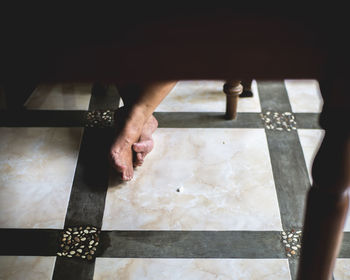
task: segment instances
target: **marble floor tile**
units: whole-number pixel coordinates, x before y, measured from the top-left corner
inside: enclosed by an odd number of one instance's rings
[[[144,165],[136,170],[133,181],[121,183],[112,176],[107,194],[103,225],[103,230],[282,230],[278,204],[275,189],[265,133],[263,129],[181,129],[168,128],[157,130],[155,134],[155,148],[145,161]]]
[[[25,256],[0,256],[0,279],[7,280],[47,280],[52,279],[53,270],[55,262],[56,257],[47,257]]]
[[[317,113],[322,111],[323,100],[321,94],[319,86],[318,81],[314,80],[284,80],[285,84],[288,94],[292,109],[293,112],[312,112]]]
[[[25,105],[26,109],[49,110],[87,110],[89,105],[91,94],[91,89],[92,85],[87,83],[80,83],[68,84],[64,83],[62,84],[42,84],[37,87],[27,101]]]
[[[289,271],[288,262],[286,259],[131,259],[117,259],[97,258],[94,276],[94,280],[115,279],[135,280],[142,279],[169,279],[207,280],[211,279],[258,280],[286,280],[291,279]]]
[[[334,271],[334,276],[335,280],[346,280],[350,279],[350,259],[342,259],[340,258],[336,260],[336,263]]]
[[[63,228],[65,216],[77,160],[83,128],[0,128],[0,228]]]
[[[179,81],[169,94],[158,107],[155,111],[162,112],[225,112],[226,106],[226,97],[223,90],[224,81],[198,80],[193,81]],[[237,112],[259,112],[261,111],[256,82],[254,79],[252,86],[252,90],[254,95],[252,98],[240,98],[238,104]]]

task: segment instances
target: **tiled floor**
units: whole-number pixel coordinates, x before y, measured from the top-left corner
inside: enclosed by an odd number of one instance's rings
[[[305,193],[311,179],[310,172],[311,162],[324,133],[316,124],[299,126],[296,132],[265,130],[259,112],[274,111],[292,111],[302,124],[310,123],[302,120],[321,112],[322,102],[317,82],[310,80],[285,80],[287,81],[253,82],[254,98],[240,98],[237,121],[224,121],[221,116],[225,109],[225,97],[222,91],[223,81],[180,81],[157,110],[160,126],[154,135],[155,149],[135,172],[135,177],[131,182],[121,183],[113,172],[98,172],[91,174],[86,169],[86,162],[90,162],[89,154],[99,153],[95,143],[109,128],[58,127],[54,125],[45,127],[28,127],[26,121],[13,127],[0,127],[0,234],[15,234],[24,238],[29,234],[32,241],[51,243],[36,251],[36,244],[30,244],[25,250],[17,247],[0,250],[0,279],[110,279],[295,279],[296,260],[287,258],[280,242],[280,231],[300,227],[300,205],[304,204]],[[97,97],[90,98],[91,84],[71,85],[43,85],[36,89],[26,104],[28,110],[68,110],[72,111],[101,109],[93,105]],[[100,249],[96,262],[88,263],[55,256],[55,252],[48,248],[55,248],[59,232],[65,226],[74,226],[80,223],[94,225],[102,229]],[[334,274],[336,280],[350,279],[350,257],[344,253],[338,260]],[[185,123],[169,121],[178,111],[189,120]],[[298,175],[303,185],[288,187],[288,182],[294,182],[289,174]],[[273,95],[279,101],[271,104],[266,100]],[[349,220],[344,230],[350,232]],[[193,111],[204,118],[198,120]],[[299,114],[307,112],[310,116]]]
[[[207,259],[203,260],[197,259],[113,259],[99,258],[96,263],[96,267],[94,279],[98,280],[107,279],[130,279],[134,280],[143,279],[235,279],[262,279],[271,280],[290,279],[290,275],[287,260],[265,259],[256,260],[252,259],[241,260],[239,259]]]
[[[87,110],[89,104],[91,93],[91,84],[75,83],[66,83],[64,84],[43,84],[37,87],[29,98],[25,104],[26,109],[47,110]]]

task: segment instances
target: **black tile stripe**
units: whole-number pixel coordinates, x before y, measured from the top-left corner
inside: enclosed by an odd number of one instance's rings
[[[154,115],[158,120],[160,128],[264,128],[264,126],[259,113],[248,113],[242,112],[237,114],[237,119],[233,120],[224,120],[224,113],[216,112],[155,112]],[[75,110],[25,110],[16,112],[0,111],[0,126],[3,127],[84,127],[86,123],[86,117],[87,111]],[[298,128],[307,129],[321,129],[318,123],[319,114],[315,113],[295,113]],[[106,109],[112,109],[111,107]]]
[[[280,241],[280,232],[274,231],[104,231],[101,236],[101,241],[100,256],[114,258],[259,258],[285,258]]]
[[[295,118],[297,123],[297,128],[304,129],[322,129],[319,123],[320,113],[294,113]]]
[[[214,112],[202,113],[204,112],[155,112],[154,115],[158,121],[160,128],[263,128],[264,126],[259,113],[238,113],[236,120],[225,120],[224,113]]]
[[[310,185],[307,169],[297,131],[286,132],[282,131],[266,130],[266,134],[274,179],[280,210],[283,228],[287,230],[294,228],[301,228],[303,223],[304,205],[307,191]],[[267,82],[259,81],[258,86],[260,97],[262,111],[272,110],[277,111],[291,111],[291,107],[289,101],[286,89],[283,81]]]
[[[280,232],[276,231],[102,231],[101,236],[101,246],[98,252],[98,257],[113,258],[211,258],[286,258],[283,251],[280,241]],[[0,249],[0,255],[25,256],[55,256],[59,237],[62,230],[54,229],[0,229],[0,240],[5,240],[10,242],[2,242]],[[350,258],[350,232],[345,232],[339,258]]]
[[[11,111],[0,111],[0,126],[5,127],[84,127],[86,122],[85,117],[88,111],[82,111],[74,110],[76,111],[66,110],[24,110],[19,112]]]
[[[303,222],[304,209],[306,194],[310,186],[310,184],[305,161],[298,135],[296,131],[285,133],[277,131],[271,131],[267,130],[266,133],[270,156],[275,185],[280,209],[282,224],[283,228],[287,230],[293,228],[302,228]]]
[[[303,224],[304,208],[307,191],[310,187],[310,183],[302,149],[297,131],[286,132],[282,131],[265,130],[271,162],[275,185],[280,211],[281,218],[283,229],[288,230],[292,228],[301,229]],[[260,81],[257,83],[262,112],[270,111],[287,112],[293,112],[289,101],[288,94],[283,81]],[[308,125],[312,124],[312,117],[316,116],[311,114],[303,115],[298,114],[296,118],[297,122],[297,127],[300,128],[304,124]],[[293,260],[289,260],[289,265],[292,279],[296,279],[298,261]],[[304,120],[306,115],[307,120]]]
[[[62,230],[52,229],[0,229],[0,240],[2,241],[0,247],[0,255],[7,255],[30,256],[54,256],[56,255],[58,240]]]
[[[92,93],[89,105],[89,110],[105,110],[110,109],[114,110],[118,108],[119,107],[120,97],[116,88],[115,85],[104,85],[100,83],[95,83],[92,87]]]
[[[65,226],[84,225],[93,225],[101,228],[104,209],[105,197],[107,191],[109,174],[108,151],[111,143],[112,133],[112,129],[85,129],[82,141],[74,178],[68,207],[65,222]]]
[[[341,249],[338,257],[341,258],[350,258],[350,232],[344,232],[343,240],[341,245]]]
[[[257,83],[260,101],[261,108],[263,112],[270,110],[281,112],[292,112],[292,111],[285,85],[283,81],[258,81]]]
[[[113,134],[113,129],[107,129],[89,128],[84,130],[84,134],[82,140],[77,164],[65,221],[65,227],[79,225],[92,225],[101,228],[105,204],[105,199],[108,187],[109,173],[108,153]],[[53,275],[53,279],[63,279],[67,280],[72,279],[82,279],[86,280],[93,279],[95,261],[84,261],[73,258],[69,258],[57,257]],[[116,90],[107,90],[111,87],[107,88],[99,86],[93,86],[92,91],[92,95],[89,106],[89,110],[96,110],[108,108],[117,109],[119,104],[119,96]]]

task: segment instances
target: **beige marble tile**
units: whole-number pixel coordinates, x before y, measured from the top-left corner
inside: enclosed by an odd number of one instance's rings
[[[223,92],[223,86],[226,81],[196,80],[194,81],[179,81],[177,84],[169,94],[158,107],[155,111],[164,112],[168,111],[173,112],[225,112],[226,104],[226,98]],[[243,98],[239,99],[238,108],[237,107],[238,112],[259,112],[261,111],[256,82],[255,80],[252,85],[252,90],[255,95],[251,98]]]
[[[320,90],[319,85],[317,80],[285,80],[285,84],[293,112],[321,112],[323,103],[323,101]]]
[[[0,279],[13,280],[47,280],[52,279],[52,276],[56,257],[46,257],[24,256],[0,256]]]
[[[342,259],[340,258],[336,260],[336,263],[334,271],[334,276],[335,280],[346,280],[350,279],[350,259]]]
[[[64,83],[62,84],[42,84],[37,87],[27,101],[25,105],[27,109],[57,110],[87,110],[89,105],[91,94],[91,89],[92,85],[88,83]]]
[[[144,165],[136,171],[133,181],[119,184],[112,176],[107,194],[103,229],[134,230],[282,230],[278,205],[267,146],[265,133],[263,129],[176,129],[169,128],[157,130],[155,134],[155,148],[145,161]]]
[[[94,275],[94,280],[117,279],[132,280],[145,279],[154,280],[163,279],[210,280],[208,279],[260,280],[286,280],[291,279],[289,270],[288,261],[285,259],[117,259],[97,258]]]
[[[82,128],[0,128],[0,228],[63,228],[65,216],[77,160],[82,132]]]

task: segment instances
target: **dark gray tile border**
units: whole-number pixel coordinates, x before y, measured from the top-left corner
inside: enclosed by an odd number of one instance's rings
[[[102,225],[103,216],[105,205],[105,200],[108,186],[110,166],[108,162],[108,153],[113,135],[113,129],[106,129],[86,128],[83,135],[69,202],[65,222],[65,227],[81,225],[92,225],[100,229]],[[79,259],[58,257],[56,259],[53,275],[53,279],[82,279],[86,280],[93,279],[94,269],[94,261],[83,261]],[[108,90],[94,85],[89,106],[89,110],[102,110],[106,108],[118,108],[119,104],[119,97],[116,90]]]
[[[61,230],[53,229],[0,229],[0,238],[1,242],[0,249],[0,255],[28,256],[55,256],[56,254],[58,244]]]
[[[350,232],[344,232],[343,241],[341,247],[340,252],[338,257],[341,258],[350,258]]]
[[[100,257],[119,258],[244,258],[286,258],[283,251],[280,242],[280,231],[102,231],[101,238]]]
[[[291,112],[292,111],[284,81],[279,80],[277,81],[262,81],[258,80],[257,84],[262,112],[267,111]]]
[[[302,149],[297,131],[284,132],[268,130],[265,130],[266,134],[271,162],[275,185],[279,204],[283,228],[287,230],[292,228],[297,229],[301,229],[303,224],[304,208],[307,190],[309,189],[310,183]],[[260,82],[259,80],[258,85],[262,111],[274,110],[278,111],[282,110],[291,112],[291,108],[285,86],[283,81],[267,82]]]
[[[306,195],[310,185],[307,169],[303,153],[298,134],[296,130],[285,132],[269,130],[265,130],[271,162],[278,201],[283,229],[286,230],[293,228],[297,230],[302,229],[303,224]],[[283,81],[259,81],[257,82],[262,112],[271,111],[292,112],[292,110],[285,85]],[[290,260],[289,263],[292,279],[296,279],[297,267],[297,260]],[[298,122],[302,117],[296,115],[297,128],[301,128]]]
[[[297,128],[306,129],[322,129],[319,123],[320,114],[318,113],[294,113],[295,118],[297,123]]]
[[[206,113],[200,112],[155,112],[154,115],[158,121],[160,128],[262,128],[264,127],[260,117],[260,113],[238,113],[236,120],[225,120],[224,113],[216,112],[210,112]]]
[[[118,108],[119,107],[120,97],[118,93],[118,91],[115,85],[104,85],[99,83],[95,83],[92,87],[92,93],[89,105],[89,110],[107,110],[109,109],[114,110]]]
[[[289,267],[291,275],[291,279],[296,279],[297,275],[298,265],[298,260],[296,259],[288,259]]]
[[[85,118],[88,111],[52,110],[24,110],[22,111],[0,111],[0,126],[3,127],[84,127],[86,122]]]
[[[101,228],[105,202],[105,197],[107,192],[110,166],[108,160],[108,153],[113,133],[112,129],[99,129],[90,128],[85,129],[81,144],[80,151],[76,168],[69,202],[65,222],[65,227],[69,226],[84,225],[93,225],[99,228]]]
[[[155,112],[154,115],[158,120],[160,128],[265,128],[259,113],[238,113],[236,120],[224,120],[224,113],[216,112],[210,112],[206,113],[200,112]],[[54,110],[24,110],[15,112],[5,111],[0,111],[0,127],[84,127],[88,123],[86,119],[88,111]],[[294,113],[297,123],[297,127],[303,129],[321,129],[318,123],[319,114],[307,113]],[[106,110],[112,110],[110,107]]]
[[[85,279],[83,280],[93,279],[95,263],[95,260],[89,262],[80,260],[82,259],[69,258],[57,257],[56,260],[55,267],[52,279],[56,280],[73,279]]]
[[[115,258],[126,258],[130,257],[137,258],[210,258],[280,258],[287,259],[284,253],[283,248],[280,244],[280,231],[101,231],[101,246],[97,252],[98,257]],[[0,255],[27,256],[56,256],[57,248],[62,230],[56,229],[0,229],[0,240],[4,240],[9,242],[2,242],[0,246]],[[343,241],[340,253],[338,257],[350,259],[350,232],[345,232]],[[297,259],[288,259],[293,265],[297,265]]]
[[[288,229],[293,228],[298,230],[302,228],[304,215],[304,210],[306,195],[310,185],[307,169],[298,135],[296,131],[282,133],[278,131],[266,131],[268,145],[274,179],[280,210],[283,229]]]
[[[231,258],[255,258],[259,259],[268,258],[286,258],[280,243],[280,231],[102,231],[100,235],[100,246],[97,251],[97,257],[116,258]],[[0,238],[4,238],[4,240],[11,240],[19,242],[11,242],[1,245],[0,250],[0,255],[22,255],[45,256],[56,256],[61,230],[27,229],[0,229]],[[79,263],[83,267],[85,263],[92,263],[77,259],[81,262],[75,262],[76,259],[68,259],[67,261],[59,262],[57,266],[74,264]],[[58,260],[67,258],[56,258]]]

